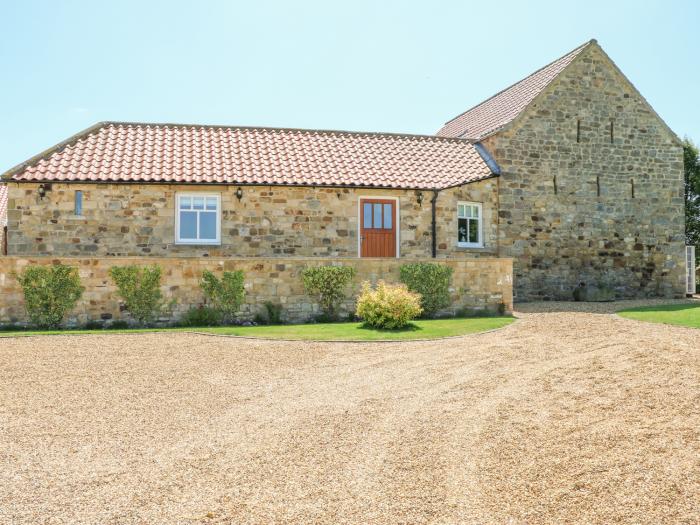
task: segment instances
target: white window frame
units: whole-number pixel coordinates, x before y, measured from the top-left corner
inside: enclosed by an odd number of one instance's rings
[[[484,248],[483,223],[484,219],[483,214],[483,207],[482,203],[477,202],[459,201],[457,204],[457,246],[461,248]],[[459,207],[462,206],[476,206],[478,209],[478,229],[479,241],[478,243],[464,242],[459,242],[459,218],[464,219],[473,220],[472,218],[460,217],[459,212]]]
[[[221,205],[221,193],[182,192],[182,193],[178,192],[175,196],[175,244],[188,245],[221,245],[221,216],[222,212]],[[215,198],[217,203],[216,220],[216,239],[209,239],[205,240],[199,239],[184,239],[180,237],[180,200],[184,197],[191,197]]]

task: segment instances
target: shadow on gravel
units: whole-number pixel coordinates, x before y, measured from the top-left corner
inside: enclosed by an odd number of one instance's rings
[[[611,314],[625,309],[636,308],[650,308],[660,305],[673,305],[679,308],[691,307],[700,305],[700,300],[694,298],[692,299],[655,299],[623,300],[611,302],[584,302],[562,301],[520,303],[514,304],[514,311],[517,313],[560,313],[573,312],[597,314]]]

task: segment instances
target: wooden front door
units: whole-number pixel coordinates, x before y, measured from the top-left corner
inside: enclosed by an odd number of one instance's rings
[[[361,257],[396,257],[396,234],[397,230],[396,219],[396,201],[387,199],[360,199],[360,251]]]

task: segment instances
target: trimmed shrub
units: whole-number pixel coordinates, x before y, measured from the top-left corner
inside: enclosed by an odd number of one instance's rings
[[[505,315],[507,311],[507,307],[506,304],[502,301],[498,303],[497,308],[497,312],[499,316],[503,316]]]
[[[205,306],[191,307],[180,319],[178,325],[187,327],[216,326],[221,324],[222,316],[220,310]]]
[[[423,310],[423,315],[427,317],[432,317],[440,310],[449,306],[450,302],[449,284],[453,271],[451,267],[444,265],[432,263],[413,263],[411,264],[403,264],[400,268],[400,280],[407,286],[409,290],[417,293],[421,295],[421,306]]]
[[[329,319],[333,319],[337,318],[337,312],[340,305],[345,296],[345,289],[351,281],[355,274],[355,269],[348,266],[315,266],[304,269],[302,273],[302,278],[305,289],[311,295],[316,295],[320,305],[325,315]]]
[[[243,302],[245,296],[244,279],[244,275],[243,271],[224,271],[220,279],[210,271],[204,270],[202,277],[201,286],[205,299],[209,302],[212,308],[220,312],[221,318],[224,323],[231,323],[234,319]]]
[[[363,283],[362,290],[357,302],[356,315],[362,319],[368,326],[384,329],[396,329],[404,327],[421,314],[420,295],[411,291],[404,285],[389,285],[379,280],[376,289],[372,289],[368,282]]]
[[[270,301],[264,302],[264,311],[256,314],[253,320],[256,324],[263,325],[276,325],[283,324],[282,317],[283,308],[281,304],[277,304]]]
[[[282,311],[283,309],[281,304],[276,304],[270,301],[264,302],[264,305],[266,310],[267,318],[269,324],[282,324]]]
[[[59,264],[51,266],[27,266],[20,274],[15,276],[23,291],[26,310],[31,323],[39,328],[46,329],[54,329],[59,327],[67,312],[71,311],[84,292],[84,287],[81,285],[77,269],[69,266]]]
[[[126,309],[140,325],[147,325],[152,323],[165,307],[163,296],[160,289],[161,268],[157,265],[143,267],[134,265],[127,266],[114,266],[110,268],[109,273],[117,288],[118,295],[124,300]]]

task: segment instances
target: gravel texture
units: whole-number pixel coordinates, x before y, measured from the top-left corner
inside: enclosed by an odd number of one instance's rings
[[[609,313],[627,304],[593,305],[549,303],[520,306],[519,321],[499,331],[439,342],[365,344],[256,341],[186,334],[170,334],[34,337],[0,340],[0,523],[169,523],[360,523],[365,524],[700,523],[700,330],[623,320]]]

